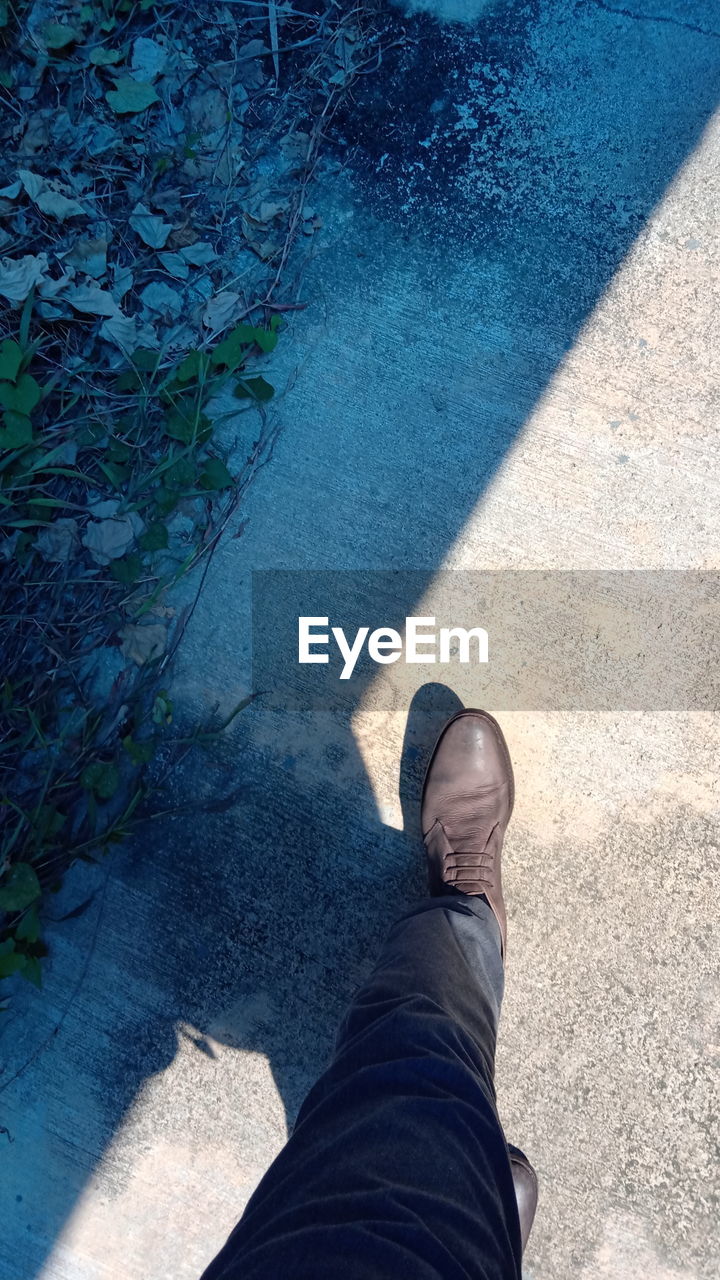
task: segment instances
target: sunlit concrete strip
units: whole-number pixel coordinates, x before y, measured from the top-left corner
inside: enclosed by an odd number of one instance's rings
[[[508,712],[489,706],[501,716],[515,766],[518,801],[505,846],[511,958],[499,1056],[499,1099],[508,1133],[537,1158],[544,1192],[528,1260],[533,1277],[557,1276],[559,1239],[602,1228],[603,1237],[581,1275],[626,1280],[649,1274],[671,1280],[694,1280],[706,1271],[682,1265],[682,1241],[714,1178],[718,1120],[713,1083],[720,1046],[717,962],[720,717],[679,709],[672,714]],[[720,567],[720,442],[716,429],[720,379],[715,353],[720,347],[720,248],[714,211],[720,198],[720,116],[716,116],[579,335],[444,560],[442,569],[654,568],[711,569]],[[392,669],[384,669],[368,689],[353,720],[357,744],[384,820],[403,826],[398,790],[406,707],[388,710]],[[472,670],[438,668],[432,674],[474,704]],[[439,606],[432,583],[415,610],[431,616]],[[627,1208],[616,1215],[605,1196]],[[707,1239],[707,1265],[718,1243]],[[669,1244],[667,1203],[674,1223]]]

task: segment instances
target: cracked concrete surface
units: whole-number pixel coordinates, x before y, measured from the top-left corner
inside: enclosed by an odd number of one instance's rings
[[[306,282],[309,305],[277,352],[289,388],[278,404],[282,429],[271,464],[258,476],[242,514],[248,527],[221,547],[180,657],[173,692],[182,717],[233,706],[249,683],[249,575],[251,568],[421,568],[476,568],[718,568],[718,446],[720,59],[714,5],[695,0],[617,7],[593,3],[463,4],[438,23],[428,1],[409,23],[414,42],[367,85],[338,127],[344,170],[328,165],[312,198],[326,225]],[[75,869],[57,909],[98,891],[86,915],[51,929],[53,953],[44,994],[22,993],[2,1043],[3,1081],[28,1064],[2,1095],[2,1122],[13,1137],[2,1149],[0,1276],[71,1280],[191,1280],[225,1239],[327,1055],[344,1002],[371,964],[389,919],[423,887],[415,799],[434,726],[456,703],[442,688],[421,692],[409,708],[383,700],[377,684],[361,685],[349,715],[250,708],[218,747],[174,783],[177,799],[204,802],[238,790],[228,810],[156,822],[102,867]],[[518,797],[505,851],[511,951],[498,1061],[498,1100],[508,1136],[526,1149],[539,1169],[542,1199],[525,1266],[530,1280],[709,1280],[720,1271],[718,1196],[718,716],[706,712],[524,712],[500,713],[514,759]],[[399,598],[402,614],[422,603]]]

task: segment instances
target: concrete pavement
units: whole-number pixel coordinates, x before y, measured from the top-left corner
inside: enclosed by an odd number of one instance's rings
[[[280,436],[271,463],[258,475],[243,511],[246,531],[222,544],[178,661],[173,693],[182,720],[233,706],[249,685],[249,571],[254,568],[419,568],[429,595],[438,568],[718,568],[719,151],[720,37],[712,4],[552,3],[479,5],[448,25],[423,11],[410,22],[412,42],[367,83],[339,126],[344,167],[328,164],[311,199],[326,224],[305,284],[309,304],[278,351]],[[226,810],[156,822],[100,869],[76,869],[62,892],[68,907],[98,890],[86,915],[54,928],[46,992],[24,993],[2,1043],[3,1081],[29,1063],[1,1097],[6,1141],[0,1190],[0,1276],[76,1280],[195,1277],[227,1235],[327,1055],[342,1006],[371,963],[388,920],[423,887],[414,799],[433,730],[457,700],[438,686],[396,706],[378,679],[358,684],[347,714],[252,707],[212,751],[173,782],[176,800],[204,803],[238,791]],[[720,1269],[718,1222],[717,716],[683,709],[657,715],[617,710],[500,713],[515,763],[518,801],[506,848],[510,954],[498,1067],[499,1106],[507,1132],[538,1164],[542,1198],[525,1271],[534,1280],[710,1280]],[[423,610],[423,593],[397,602],[398,616]]]

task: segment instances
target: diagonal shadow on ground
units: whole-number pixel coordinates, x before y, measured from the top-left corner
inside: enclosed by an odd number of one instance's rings
[[[308,391],[299,387],[278,456],[251,496],[255,534],[224,550],[195,623],[195,664],[232,666],[238,622],[223,593],[247,567],[426,567],[430,577],[459,533],[549,380],[712,115],[720,86],[720,49],[711,3],[667,0],[659,20],[645,0],[626,10],[588,0],[508,3],[478,6],[472,22],[440,26],[430,14],[393,19],[411,41],[388,57],[337,123],[336,148],[347,153],[352,202],[344,229],[320,268],[333,322],[322,351],[337,415],[309,418]],[[114,862],[90,967],[60,1032],[5,1093],[3,1123],[13,1132],[2,1189],[2,1278],[38,1274],[102,1155],[153,1080],[176,1059],[178,1025],[195,1027],[197,1053],[206,1058],[210,1040],[266,1054],[290,1119],[330,1050],[334,1025],[356,981],[367,969],[389,919],[420,889],[416,838],[382,823],[355,742],[349,719],[253,712],[199,776],[180,779],[181,792],[243,785],[237,810],[148,831]],[[191,1276],[210,1253],[197,1246],[204,1208],[192,1230],[195,1247],[173,1253],[149,1187],[145,1219],[128,1221],[122,1198],[137,1154],[155,1141],[141,1105],[131,1151],[122,1147],[100,1186],[117,1241],[99,1238],[88,1262],[48,1262],[47,1276],[161,1274],[168,1248]],[[167,1104],[167,1126],[194,1144],[237,1123],[221,1104],[180,1085]],[[93,942],[94,914],[58,934],[56,969],[83,974],[82,950]],[[428,712],[406,740],[403,785],[413,783],[436,715]],[[43,1026],[38,1022],[4,1049],[4,1075],[10,1076]],[[254,1151],[239,1156],[251,1169],[262,1165],[267,1150],[250,1122]],[[397,599],[397,621],[412,611],[413,600]],[[142,1242],[150,1239],[153,1257],[141,1259]],[[374,379],[372,404],[362,389]]]

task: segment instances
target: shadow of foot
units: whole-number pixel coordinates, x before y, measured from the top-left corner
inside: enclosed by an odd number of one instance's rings
[[[422,838],[420,819],[420,804],[423,781],[431,754],[441,730],[448,719],[464,708],[463,704],[457,695],[448,687],[438,682],[432,682],[421,687],[414,696],[410,705],[403,743],[400,772],[399,792],[403,816],[404,832],[409,841],[419,843]]]

